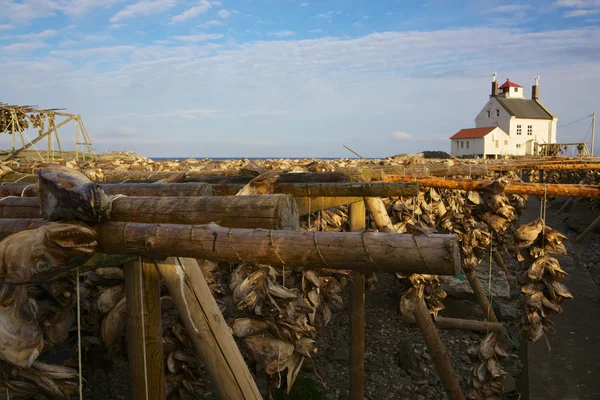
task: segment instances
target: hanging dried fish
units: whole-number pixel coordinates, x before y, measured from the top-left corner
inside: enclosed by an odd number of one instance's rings
[[[475,365],[471,368],[471,374],[468,381],[471,388],[467,394],[467,399],[474,400],[502,399],[504,391],[503,382],[503,378],[506,373],[502,370],[501,361],[508,355],[502,344],[498,339],[496,333],[490,333],[483,339],[478,347],[470,350],[469,353],[476,355],[478,360]]]

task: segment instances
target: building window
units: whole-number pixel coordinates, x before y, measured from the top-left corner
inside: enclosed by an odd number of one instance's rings
[[[522,144],[516,144],[516,148],[521,148],[522,146]]]
[[[527,130],[527,135],[531,136],[532,134],[532,132],[533,130],[531,125],[528,125]]]
[[[516,135],[522,135],[522,127],[521,125],[517,125],[516,131]]]
[[[498,109],[496,109],[496,116],[500,116],[500,110]]]
[[[464,148],[464,143],[465,142],[461,141],[461,149]]]
[[[466,141],[466,149],[469,149],[469,141]]]
[[[516,86],[514,89],[514,92],[518,92],[518,88]]]
[[[504,140],[504,145],[508,145],[508,140]]]
[[[487,117],[490,118],[491,114],[490,110],[487,110]]]

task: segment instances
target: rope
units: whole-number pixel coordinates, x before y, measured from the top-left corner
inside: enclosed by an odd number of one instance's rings
[[[78,347],[78,358],[79,392],[79,399],[83,400],[83,390],[82,367],[82,362],[81,339],[81,320],[80,297],[80,269],[81,268],[77,267],[76,274],[76,289],[77,311],[77,325]]]
[[[23,190],[20,197],[24,197],[24,195],[27,189],[32,186],[37,186],[34,184],[30,184],[26,186]]]
[[[323,256],[318,245],[316,235],[316,231],[313,231],[313,241],[318,254],[320,258],[323,263],[327,268],[331,268],[326,261]]]
[[[8,198],[21,198],[18,196],[8,196],[0,198],[0,202],[3,201]]]

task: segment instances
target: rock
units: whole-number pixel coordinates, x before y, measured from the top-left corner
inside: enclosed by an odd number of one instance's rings
[[[503,380],[504,390],[505,394],[513,391],[516,390],[516,382],[514,378],[510,375],[506,374],[508,375],[505,375]]]
[[[578,201],[574,201],[571,209],[568,214],[566,222],[568,228],[575,231],[579,233],[586,229],[594,220],[600,216],[600,210],[590,210],[590,205],[588,201]],[[600,232],[600,226],[593,231]]]
[[[447,296],[462,299],[473,298],[473,292],[467,279],[462,280],[454,277],[440,277],[442,289],[447,292]],[[494,298],[509,299],[510,297],[510,286],[505,274],[501,269],[494,265],[492,268],[492,283],[491,290]],[[489,268],[489,261],[484,260],[476,269],[476,275],[482,283],[484,291],[488,294]]]
[[[428,380],[421,380],[414,383],[418,386],[427,386],[429,384]]]
[[[553,209],[557,210],[561,208],[566,202],[569,198],[567,197],[560,197],[551,201],[549,205],[550,208]]]
[[[496,301],[492,307],[496,315],[500,321],[504,321],[515,320],[518,316],[518,305],[513,303],[507,303],[503,301]]]
[[[349,348],[347,347],[340,347],[335,350],[335,351],[332,356],[332,360],[339,361],[348,361],[349,359]]]
[[[418,364],[416,356],[409,346],[406,344],[402,344],[397,354],[398,360],[398,365],[403,369],[407,371],[418,369]]]
[[[395,381],[396,383],[401,385],[405,388],[406,388],[412,385],[412,379],[405,377],[399,377],[401,378],[396,378]]]
[[[421,380],[424,376],[422,372],[411,369],[409,370],[408,371],[409,375],[414,379],[412,380]]]

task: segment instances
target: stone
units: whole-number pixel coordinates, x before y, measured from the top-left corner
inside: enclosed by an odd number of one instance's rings
[[[463,280],[450,276],[439,277],[442,282],[441,286],[446,292],[448,296],[460,299],[471,299],[474,295],[471,287],[467,279]],[[492,278],[491,291],[494,298],[510,299],[510,286],[505,274],[495,263],[492,267]],[[483,260],[476,270],[476,276],[480,279],[484,291],[489,294],[488,288],[489,276],[489,261]]]
[[[508,374],[506,375],[505,375],[503,380],[504,392],[507,393],[511,392],[515,390],[516,390],[516,382],[514,378],[510,375]]]
[[[552,209],[558,210],[559,209],[566,203],[569,198],[567,197],[559,197],[553,200],[549,203],[549,207]]]
[[[349,348],[347,347],[340,347],[334,351],[333,356],[332,354],[332,359],[336,361],[348,361],[349,359]]]
[[[403,369],[407,371],[418,369],[418,364],[417,359],[415,354],[408,345],[403,343],[400,347],[397,354],[398,360],[398,365]]]
[[[421,380],[414,383],[418,386],[427,386],[429,384],[428,380]]]
[[[584,200],[576,200],[568,214],[566,222],[568,228],[575,231],[579,233],[586,229],[594,220],[600,216],[600,210],[591,210],[589,202]],[[593,231],[600,232],[600,225]]]
[[[503,301],[495,301],[492,306],[497,317],[501,321],[508,321],[515,320],[518,316],[518,305],[513,303],[507,303]]]
[[[412,379],[405,377],[400,377],[395,380],[397,384],[399,384],[406,388],[412,385]]]

